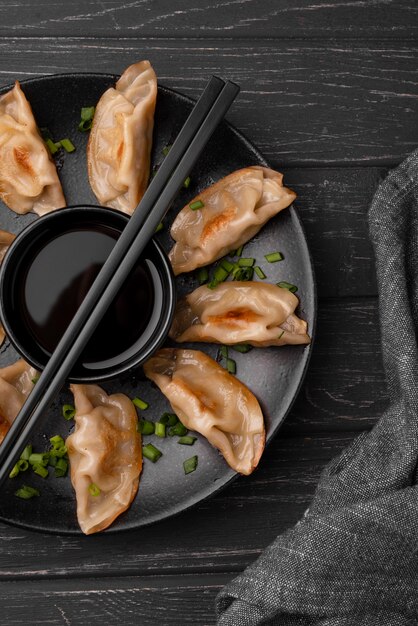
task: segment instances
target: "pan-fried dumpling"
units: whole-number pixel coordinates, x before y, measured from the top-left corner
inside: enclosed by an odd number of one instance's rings
[[[75,430],[67,439],[66,443],[70,462],[71,480],[77,497],[77,515],[79,524],[83,533],[90,534],[104,530],[123,512],[129,507],[137,492],[142,465],[142,456],[141,437],[137,431],[137,414],[132,402],[128,397],[122,394],[107,395],[101,388],[95,385],[71,385],[76,408],[75,421]],[[97,495],[91,493],[95,488]]]
[[[289,344],[306,344],[310,342],[306,322],[297,317],[294,313],[299,301],[297,297],[288,290],[269,283],[232,281],[222,283],[212,290],[203,285],[178,302],[169,337],[179,342],[213,342],[232,345],[239,343],[248,343],[255,346],[279,346]]]
[[[203,191],[180,211],[173,223],[170,234],[176,242],[169,255],[175,275],[209,264],[250,240],[269,219],[291,204],[297,194],[282,185],[283,175],[268,168],[259,166],[252,166],[234,172]],[[189,207],[199,200],[204,204],[201,209],[193,210]]]
[[[145,375],[156,384],[169,401],[173,410],[187,428],[201,433],[214,446],[220,451],[231,468],[242,474],[248,475],[255,469],[263,452],[265,441],[265,433],[263,415],[257,399],[245,385],[229,373],[211,358],[200,351],[177,349],[162,349],[144,364]]]
[[[32,211],[42,215],[58,208],[64,207],[66,203],[54,163],[45,144],[39,134],[35,120],[30,105],[21,89],[17,80],[14,88],[0,97],[0,197],[8,207],[17,213],[22,214]]]
[[[0,442],[1,444],[13,422],[33,388],[35,379],[38,374],[38,372],[23,360],[18,360],[17,362],[9,366],[0,369]]]
[[[14,239],[15,235],[4,230],[0,230],[0,265],[8,248]],[[0,348],[5,338],[5,335],[3,327],[0,322]]]
[[[149,179],[154,115],[157,93],[157,78],[149,61],[142,61],[128,67],[117,82],[115,88],[109,88],[102,96],[97,105],[87,151],[88,170],[90,185],[100,204],[117,209],[131,215],[137,206],[145,191]]]

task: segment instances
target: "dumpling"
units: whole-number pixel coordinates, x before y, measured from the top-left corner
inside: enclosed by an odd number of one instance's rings
[[[97,385],[71,385],[76,408],[75,421],[75,430],[66,440],[71,472],[71,480],[77,497],[77,515],[79,524],[83,533],[90,534],[104,530],[123,512],[129,507],[137,492],[142,465],[142,456],[141,437],[137,430],[137,415],[132,401],[123,394],[108,395]],[[90,492],[97,489],[97,496]]]
[[[16,81],[14,88],[0,97],[0,197],[8,207],[17,213],[22,214],[32,211],[42,215],[58,208],[64,207],[66,203],[54,163],[45,144],[39,134],[35,120],[29,103],[21,89],[20,84]]]
[[[117,82],[115,88],[109,88],[102,96],[97,105],[87,150],[88,172],[90,184],[94,193],[101,204],[132,215],[144,193],[149,179],[154,116],[157,94],[157,78],[149,61],[142,61],[128,67]]]
[[[177,305],[173,322],[170,332],[170,337],[178,342],[213,342],[232,345],[239,343],[248,343],[254,346],[280,346],[288,344],[306,344],[311,341],[307,333],[307,323],[296,316],[294,312],[299,302],[297,297],[288,290],[272,284],[251,281],[245,282],[223,282],[213,289],[209,289],[206,285],[201,286],[181,300]]]
[[[15,235],[4,230],[0,230],[0,265],[8,248],[14,239]],[[5,338],[5,333],[3,327],[0,322],[0,348]]]
[[[32,390],[34,385],[34,381],[38,374],[38,372],[23,360],[18,360],[17,362],[9,366],[0,369],[0,444],[2,442],[15,418],[16,418],[26,399]]]
[[[170,234],[176,242],[169,255],[175,275],[209,264],[250,240],[269,219],[291,204],[297,195],[282,184],[283,175],[268,168],[259,166],[252,166],[234,172],[203,191],[180,211],[173,223]],[[204,204],[201,209],[193,210],[189,207],[199,201]]]
[[[177,349],[161,349],[143,365],[146,376],[156,384],[169,401],[173,410],[187,428],[201,433],[214,446],[220,451],[231,468],[242,474],[248,475],[255,469],[263,452],[265,441],[265,431],[262,411],[256,398],[244,384],[230,374],[211,358],[200,351]]]

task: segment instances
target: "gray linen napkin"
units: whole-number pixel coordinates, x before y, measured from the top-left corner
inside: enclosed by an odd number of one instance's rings
[[[371,432],[360,436],[323,471],[311,506],[301,521],[274,541],[256,562],[223,589],[217,597],[218,625],[223,626],[286,625],[359,626],[401,626],[418,624],[418,499],[417,475],[418,441],[418,150],[385,179],[377,190],[369,212],[370,233],[375,249],[379,290],[383,356],[391,404]]]

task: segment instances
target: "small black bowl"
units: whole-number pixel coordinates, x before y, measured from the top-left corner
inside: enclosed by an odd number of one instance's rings
[[[77,206],[58,210],[38,219],[23,230],[9,248],[1,266],[0,277],[0,314],[5,331],[12,344],[25,360],[38,370],[43,370],[62,334],[69,323],[118,237],[130,218],[119,211],[95,206]],[[151,240],[137,264],[90,340],[69,378],[71,382],[93,382],[107,380],[143,363],[161,344],[168,334],[175,308],[175,294],[174,277],[166,255],[156,240]]]

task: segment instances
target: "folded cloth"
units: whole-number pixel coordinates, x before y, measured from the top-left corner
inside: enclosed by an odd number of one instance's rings
[[[359,626],[401,626],[418,624],[418,500],[417,473],[418,445],[418,150],[386,178],[377,190],[369,212],[370,232],[376,255],[383,357],[390,399],[388,408],[370,433],[362,435],[322,472],[312,504],[301,521],[274,541],[256,562],[223,589],[217,597],[218,626],[284,625]]]

